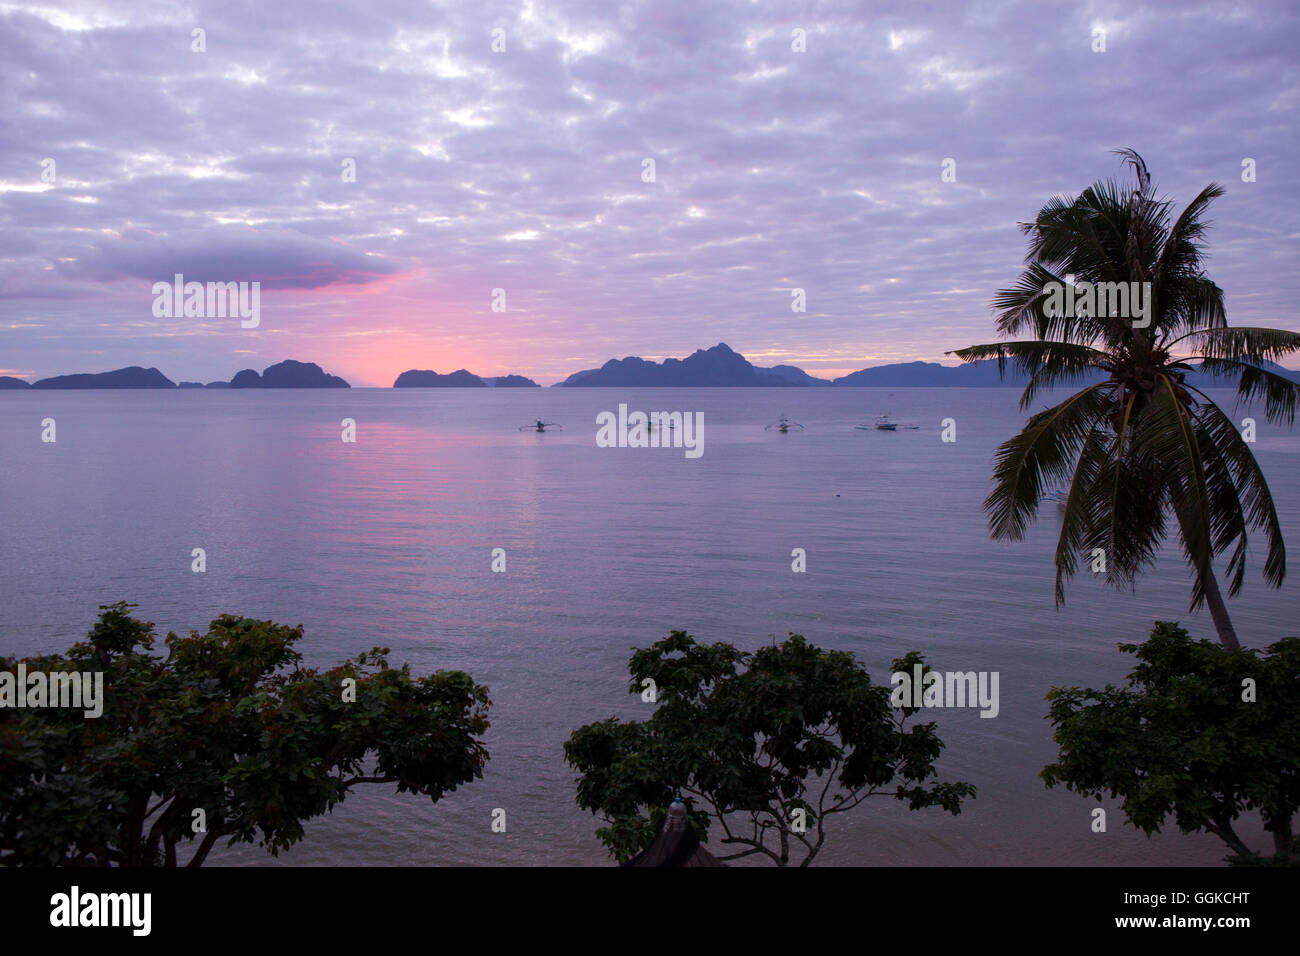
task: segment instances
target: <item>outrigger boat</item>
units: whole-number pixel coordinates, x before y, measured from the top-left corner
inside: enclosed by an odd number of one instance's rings
[[[783,434],[787,433],[792,428],[796,428],[803,430],[804,426],[791,420],[783,413],[775,422],[765,426],[765,430],[775,430]]]
[[[519,431],[534,431],[538,433],[543,433],[549,428],[563,429],[561,424],[552,422],[545,422],[541,420],[537,420],[535,424],[520,426]]]
[[[888,415],[882,414],[878,418],[874,424],[861,424],[855,425],[855,428],[862,430],[875,430],[896,431],[900,429],[909,430],[916,430],[921,427],[917,425],[901,425],[890,419]]]

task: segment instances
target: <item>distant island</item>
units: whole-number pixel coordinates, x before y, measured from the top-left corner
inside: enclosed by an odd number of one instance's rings
[[[240,370],[229,382],[219,381],[206,384],[184,380],[177,385],[156,368],[128,367],[100,373],[80,373],[56,376],[31,383],[10,376],[0,377],[0,389],[71,389],[138,388],[220,389],[227,388],[350,388],[349,383],[340,377],[325,373],[318,364],[287,360],[265,368],[261,374],[251,369]]]
[[[132,366],[101,373],[69,374],[38,380],[30,386],[36,389],[87,389],[110,388],[176,388],[175,383],[169,379],[156,368],[145,369],[139,366]]]
[[[818,381],[794,366],[783,366],[781,371],[756,367],[723,342],[709,349],[696,351],[683,360],[669,358],[660,363],[633,356],[622,359],[610,359],[600,368],[574,373],[560,383],[558,387],[798,387]]]
[[[464,369],[461,369],[447,374],[440,374],[430,370],[409,370],[400,374],[394,382],[392,388],[464,387],[481,388],[489,387],[483,380]]]
[[[528,378],[514,374],[492,378],[482,378],[464,369],[460,369],[443,375],[430,370],[409,370],[401,373],[393,383],[393,388],[486,388],[539,387],[537,383]]]
[[[795,366],[783,365],[767,368],[755,366],[723,342],[709,349],[697,351],[682,360],[669,358],[660,363],[636,357],[609,360],[602,367],[574,373],[554,387],[893,387],[994,386],[1019,384],[1013,378],[1005,382],[998,381],[996,361],[970,366],[945,367],[937,363],[915,362],[869,368],[832,380],[818,378]]]
[[[917,362],[896,364],[864,369],[833,380],[833,385],[843,387],[1025,387],[1030,377],[1016,370],[1012,361],[1006,363],[1005,378],[999,375],[997,359],[954,366]],[[1185,383],[1201,389],[1234,386],[1237,376],[1217,377],[1195,368],[1186,376]],[[1271,362],[1264,362],[1260,367],[1300,383],[1300,374]],[[1098,369],[1085,374],[1070,384],[1082,387],[1103,381],[1106,375]]]
[[[698,350],[684,360],[666,359],[660,363],[636,357],[608,360],[602,367],[574,373],[552,387],[893,387],[1024,387],[1029,380],[1008,361],[1005,378],[1000,376],[996,359],[952,366],[917,361],[869,367],[832,380],[817,378],[792,365],[780,365],[769,369],[755,366],[723,342],[707,350]],[[1236,379],[1217,378],[1198,370],[1189,375],[1188,382],[1198,387],[1226,387]],[[1266,361],[1261,367],[1300,382],[1300,374]],[[1082,385],[1102,380],[1102,373],[1096,372],[1080,380]]]
[[[832,385],[832,382],[825,379],[814,377],[802,369],[791,365],[778,365],[771,367],[768,371],[785,379],[790,385],[815,387]]]
[[[999,376],[996,359],[982,362],[952,366],[944,366],[938,363],[914,362],[893,364],[863,369],[833,380],[832,384],[838,387],[991,387],[1022,386],[1028,383],[1028,377],[1019,373],[1008,363],[1005,380]]]
[[[782,387],[874,387],[879,388],[1024,387],[1029,380],[1008,361],[1005,379],[999,375],[996,360],[948,366],[933,362],[906,362],[870,367],[830,380],[816,377],[793,365],[756,366],[723,342],[711,348],[698,350],[684,359],[668,358],[659,363],[634,356],[609,360],[599,368],[576,372],[551,387]],[[0,390],[130,388],[220,389],[233,388],[351,388],[350,384],[339,376],[328,374],[316,363],[286,360],[262,370],[243,369],[228,381],[174,383],[156,368],[133,366],[105,372],[60,375],[30,383],[12,376],[0,376]],[[534,380],[517,374],[484,378],[461,368],[449,373],[412,369],[399,374],[392,388],[540,388]],[[1200,388],[1232,386],[1236,377],[1218,378],[1196,369],[1187,378],[1188,384]],[[1300,373],[1266,361],[1260,367],[1300,383]],[[1103,373],[1093,372],[1078,381],[1080,385],[1100,381]]]
[[[318,364],[287,360],[266,368],[260,376],[254,369],[241,370],[228,382],[231,389],[243,388],[350,388],[350,384],[340,377],[325,373]]]
[[[483,379],[490,387],[503,388],[514,388],[518,387],[529,388],[541,387],[537,383],[530,378],[515,374],[507,374],[509,375],[487,378]]]

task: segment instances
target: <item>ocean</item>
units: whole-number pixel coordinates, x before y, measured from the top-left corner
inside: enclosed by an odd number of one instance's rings
[[[1083,568],[1059,610],[1052,600],[1057,507],[1047,504],[1025,542],[992,542],[980,504],[989,489],[993,450],[1023,422],[1015,389],[572,389],[0,391],[0,653],[22,655],[63,650],[90,630],[98,605],[127,599],[160,633],[192,631],[225,612],[303,626],[306,663],[325,666],[378,644],[419,672],[461,668],[489,687],[493,702],[485,777],[437,802],[370,786],[307,827],[307,839],[276,860],[255,845],[215,850],[209,864],[607,865],[609,858],[593,833],[599,822],[574,804],[574,772],[563,763],[562,743],[578,725],[612,716],[643,718],[653,706],[628,693],[627,657],[675,629],[752,649],[795,632],[817,645],[854,652],[878,682],[888,684],[891,659],[915,648],[937,669],[1000,673],[999,716],[981,719],[977,709],[930,711],[946,744],[940,776],[974,782],[979,792],[958,817],[880,797],[835,820],[817,864],[1216,865],[1227,852],[1214,837],[1166,831],[1150,839],[1128,827],[1111,801],[1107,833],[1092,833],[1092,802],[1043,784],[1037,773],[1055,757],[1044,697],[1051,685],[1121,683],[1133,660],[1114,645],[1144,640],[1154,620],[1180,620],[1195,636],[1214,637],[1208,613],[1188,614],[1190,576],[1175,545],[1129,594],[1105,587]],[[703,413],[703,454],[692,459],[680,448],[598,448],[596,416],[619,408]],[[1243,595],[1228,604],[1243,645],[1260,648],[1296,632],[1300,590],[1290,578],[1279,592],[1264,586],[1256,546]],[[1255,452],[1272,487],[1287,542],[1300,547],[1300,431],[1270,426],[1259,412]],[[853,428],[885,412],[906,427],[894,433]],[[785,435],[763,429],[783,412],[805,427]],[[563,431],[519,431],[537,418],[563,423]],[[57,442],[40,441],[44,418],[56,419]],[[206,573],[191,572],[192,549],[206,550]],[[494,548],[505,549],[506,572],[490,571]],[[355,420],[356,442],[342,442],[343,418]],[[793,549],[806,552],[806,573],[792,572]],[[954,419],[956,442],[940,440],[945,418]],[[506,833],[492,831],[495,809],[506,810]]]

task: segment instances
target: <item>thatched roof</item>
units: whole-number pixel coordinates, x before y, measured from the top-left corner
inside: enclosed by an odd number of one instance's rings
[[[631,867],[721,867],[726,866],[701,845],[698,835],[687,823],[686,807],[679,800],[675,800],[668,810],[668,816],[663,830],[650,845],[623,865]]]

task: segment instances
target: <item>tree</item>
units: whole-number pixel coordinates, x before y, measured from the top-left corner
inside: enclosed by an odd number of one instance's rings
[[[1263,862],[1235,832],[1233,824],[1245,811],[1258,811],[1274,841],[1275,863],[1300,864],[1300,844],[1293,835],[1293,822],[1300,803],[1300,639],[1287,638],[1270,646],[1266,652],[1228,650],[1210,641],[1194,641],[1176,623],[1158,622],[1143,645],[1120,644],[1122,652],[1134,654],[1139,662],[1129,675],[1127,688],[1053,688],[1047,697],[1060,759],[1042,771],[1045,783],[1100,800],[1103,793],[1120,798],[1128,821],[1150,836],[1172,815],[1182,833],[1202,831],[1217,835],[1233,852],[1230,863]]]
[[[103,674],[102,716],[86,717],[80,708],[0,708],[0,863],[21,865],[176,866],[179,847],[199,841],[186,865],[201,866],[217,841],[258,842],[274,855],[303,838],[303,821],[329,811],[360,784],[388,784],[438,800],[446,792],[480,777],[488,754],[478,739],[488,728],[488,691],[457,670],[413,678],[408,667],[390,668],[385,648],[375,648],[324,672],[304,667],[295,648],[303,629],[223,614],[204,635],[166,635],[167,656],[153,656],[153,625],[130,617],[126,602],[103,607],[90,636],[63,655],[0,660],[2,670]]]
[[[1096,183],[1075,198],[1053,198],[1022,231],[1029,237],[1026,266],[1015,286],[997,293],[994,302],[1001,334],[1033,333],[1034,339],[973,346],[954,353],[967,362],[996,358],[1003,374],[1008,360],[1030,377],[1019,406],[1026,411],[1041,389],[1101,377],[1057,405],[1032,415],[1021,432],[999,447],[994,466],[995,487],[984,503],[994,539],[1021,539],[1047,490],[1069,482],[1055,560],[1057,605],[1064,601],[1064,581],[1076,572],[1079,555],[1102,549],[1109,583],[1127,587],[1154,559],[1172,515],[1194,579],[1191,609],[1207,603],[1222,645],[1239,647],[1214,571],[1214,558],[1229,551],[1229,596],[1238,594],[1245,576],[1248,530],[1262,530],[1268,543],[1263,577],[1276,588],[1285,578],[1285,546],[1270,490],[1248,445],[1226,413],[1186,378],[1195,369],[1237,380],[1238,400],[1264,399],[1267,421],[1293,423],[1300,385],[1262,366],[1300,349],[1300,333],[1227,325],[1222,292],[1204,273],[1199,243],[1207,227],[1203,213],[1224,188],[1211,183],[1172,221],[1170,203],[1156,199],[1146,165],[1135,151],[1119,150],[1138,179],[1131,191],[1112,181]],[[1067,281],[1087,293],[1114,282],[1137,294],[1149,282],[1144,316],[1124,315],[1125,308],[1063,309],[1060,294]]]
[[[851,653],[821,650],[792,633],[786,641],[748,654],[727,643],[700,645],[687,633],[673,630],[669,637],[631,655],[629,693],[654,689],[658,705],[647,721],[606,720],[576,729],[564,746],[566,761],[579,771],[576,802],[607,822],[596,834],[621,863],[648,845],[662,827],[670,802],[679,794],[687,805],[690,824],[705,841],[712,821],[722,830],[721,844],[739,849],[721,860],[760,855],[783,867],[791,862],[791,851],[802,847],[801,867],[810,864],[824,844],[828,818],[852,809],[870,796],[893,796],[913,810],[936,805],[957,815],[962,799],[976,794],[972,784],[928,782],[943,746],[932,723],[903,726],[918,707],[891,708],[891,689],[875,685]],[[895,670],[909,673],[924,660],[914,652],[894,662]]]

